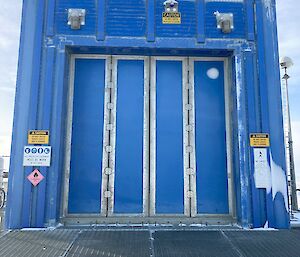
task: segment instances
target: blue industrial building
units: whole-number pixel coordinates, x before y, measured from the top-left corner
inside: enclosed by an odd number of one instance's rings
[[[269,227],[274,228],[289,228],[288,200],[276,23],[275,0],[157,0],[23,0],[23,11],[9,184],[8,200],[6,211],[6,227],[12,229],[28,227],[47,227],[56,225],[129,223],[220,224],[237,224],[251,228]],[[49,142],[30,142],[28,131],[47,131]],[[36,154],[47,150],[51,155],[50,165],[25,154]],[[31,174],[37,168],[40,173]]]

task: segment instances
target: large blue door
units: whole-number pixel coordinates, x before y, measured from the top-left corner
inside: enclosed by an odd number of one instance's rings
[[[195,116],[196,160],[196,174],[197,196],[197,209],[199,214],[228,214],[229,210],[228,201],[227,163],[226,146],[226,131],[224,81],[224,61],[194,61],[194,68]]]
[[[105,59],[75,59],[75,67],[73,97],[73,107],[71,147],[70,175],[68,205],[68,213],[72,214],[89,213],[100,213],[101,205],[102,158],[103,125],[104,115],[104,102],[105,80]]]
[[[146,57],[116,57],[108,58],[107,64],[105,58],[93,59],[83,58],[75,59],[75,64],[72,112],[72,120],[70,152],[70,175],[68,201],[68,214],[101,214],[105,216],[127,216],[132,214],[144,216],[177,215],[195,216],[199,214],[229,214],[226,141],[226,123],[224,77],[224,61],[201,61],[197,59],[155,57],[150,60]]]

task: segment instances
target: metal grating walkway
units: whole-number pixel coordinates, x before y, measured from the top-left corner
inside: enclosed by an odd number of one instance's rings
[[[55,230],[51,231],[47,230],[45,231],[15,231],[7,233],[0,238],[0,256],[3,257],[26,257],[46,257],[63,256],[72,241],[78,233],[78,231],[64,230]]]
[[[0,237],[0,257],[47,257],[77,257],[81,256],[86,257],[98,256],[111,257],[213,257],[217,256],[226,257],[300,257],[300,230],[280,231],[253,231],[221,229],[195,230],[166,230],[154,228],[130,229],[107,229],[96,228],[92,229],[61,229],[38,231],[15,231],[6,233]]]
[[[224,237],[221,231],[179,231],[161,232],[163,231],[155,233],[154,242],[155,256],[174,257],[172,256],[189,257],[203,256],[212,257],[220,256],[225,257],[236,257],[240,256],[236,252]]]
[[[76,241],[75,241],[67,255],[67,256],[74,257],[81,256],[86,257],[99,256],[103,256],[124,257],[122,256],[139,257],[150,256],[149,245],[149,233],[146,231],[85,231],[80,233]]]

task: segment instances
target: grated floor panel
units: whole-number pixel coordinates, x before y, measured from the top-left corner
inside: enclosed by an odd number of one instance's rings
[[[300,257],[300,231],[296,231],[292,230],[293,231],[237,231],[233,232],[229,231],[224,233],[229,237],[232,242],[241,252],[245,257]]]
[[[215,257],[219,256],[226,257],[238,257],[239,255],[224,236],[221,231],[180,231],[164,232],[160,231],[155,233],[154,240],[155,257],[172,257],[176,256],[185,257]]]
[[[4,233],[0,237],[0,257],[91,257],[95,256],[112,257],[227,257],[300,257],[300,229],[276,231],[253,231],[224,229],[216,230],[194,230],[167,230],[150,228],[136,229],[82,229],[66,229],[62,228],[53,230],[15,231]]]
[[[70,250],[66,256],[69,257],[78,257],[76,256],[85,257],[99,256],[124,257],[146,257],[150,256],[149,243],[149,239],[150,235],[148,231],[83,231],[78,237],[75,241]]]
[[[72,241],[75,237],[78,231],[74,230],[47,230],[45,231],[16,231],[10,232],[6,234],[0,238],[0,256],[3,257],[28,257],[46,257],[63,256],[63,255]]]

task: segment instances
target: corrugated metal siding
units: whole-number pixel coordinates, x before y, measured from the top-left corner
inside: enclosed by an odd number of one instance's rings
[[[208,2],[206,5],[206,15],[205,20],[206,28],[205,26],[206,34],[207,39],[208,38],[245,38],[245,11],[243,3],[233,2]],[[217,10],[221,13],[233,13],[234,17],[234,28],[233,32],[229,34],[225,34],[220,31],[222,30],[217,29],[216,18],[214,14]]]
[[[138,37],[145,36],[146,26],[146,2],[143,0],[107,0],[106,7],[107,5],[106,14],[106,31],[107,35],[112,36],[127,36]]]
[[[146,0],[130,0],[126,1],[118,0],[107,0],[106,5],[106,15],[105,19],[107,36],[120,36],[145,37],[147,20],[146,9]],[[211,1],[206,3],[205,28],[207,38],[245,38],[245,17],[244,3],[240,2],[233,2]],[[97,0],[85,0],[84,3],[79,0],[60,0],[56,2],[56,33],[61,34],[86,35],[95,35],[97,18]],[[162,14],[164,10],[163,0],[157,0],[155,3],[155,31],[156,37],[196,37],[196,4],[194,0],[188,1],[180,1],[179,6],[179,10],[182,16],[182,23],[179,25],[172,25],[162,24]],[[67,23],[67,8],[83,8],[87,10],[86,21],[86,25],[80,30],[71,30]],[[215,11],[224,12],[232,12],[234,15],[234,32],[229,34],[224,34],[216,28],[216,19],[214,13]]]
[[[182,23],[179,25],[174,25],[162,24],[162,14],[164,11],[164,0],[157,0],[156,3],[156,11],[155,15],[156,23],[156,36],[159,37],[194,37],[196,34],[196,10],[195,1],[179,1],[179,11],[182,15],[181,20]]]
[[[96,0],[58,0],[60,1],[56,1],[56,22],[55,20],[56,26],[57,34],[64,34],[85,35],[90,35],[88,34],[95,35],[96,25],[97,16],[96,11]],[[68,15],[66,10],[71,8],[74,8],[72,9],[79,8],[85,9],[87,10],[86,19],[86,25],[81,28],[83,29],[77,30],[71,30],[69,25],[67,25],[67,19]]]

